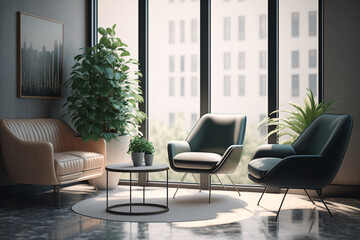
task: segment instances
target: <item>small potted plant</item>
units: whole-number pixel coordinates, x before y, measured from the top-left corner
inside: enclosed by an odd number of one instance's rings
[[[130,140],[129,148],[128,151],[129,155],[131,152],[131,156],[133,161],[134,166],[141,166],[143,162],[147,141],[146,139],[142,138],[137,136]]]
[[[147,166],[151,166],[153,163],[154,154],[153,154],[155,151],[153,144],[149,141],[146,141],[145,148],[145,165]]]

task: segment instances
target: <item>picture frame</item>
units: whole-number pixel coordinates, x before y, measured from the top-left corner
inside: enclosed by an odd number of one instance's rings
[[[64,55],[64,23],[50,19],[23,12],[18,12],[18,68],[18,76],[17,93],[19,98],[41,98],[58,99],[62,98],[63,90],[63,77]]]

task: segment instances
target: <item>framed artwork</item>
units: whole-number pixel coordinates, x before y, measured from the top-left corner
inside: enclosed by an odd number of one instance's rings
[[[61,98],[63,89],[63,70],[64,48],[64,23],[22,12],[18,12],[18,97],[25,98]]]

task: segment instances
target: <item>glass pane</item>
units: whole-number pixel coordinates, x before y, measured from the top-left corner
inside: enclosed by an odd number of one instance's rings
[[[131,54],[131,58],[139,59],[138,58],[138,1],[126,0],[102,0],[98,2],[98,23],[99,27],[111,27],[116,23],[116,29],[115,27],[116,34],[122,41],[128,45],[128,49]],[[120,179],[122,180],[126,179],[127,181],[129,178],[129,174],[121,174]],[[136,180],[137,178],[137,174],[133,174],[133,179]]]
[[[211,112],[218,113],[245,113],[247,116],[247,126],[243,153],[238,168],[231,176],[237,184],[254,184],[247,178],[247,165],[255,149],[263,143],[263,139],[266,134],[267,128],[258,129],[258,124],[267,114],[267,37],[267,0],[235,1],[211,0],[212,7],[211,18],[211,91]],[[232,184],[225,176],[219,175],[223,183]],[[214,184],[220,182],[213,176]]]
[[[199,43],[200,37],[200,1],[180,1],[158,0],[151,0],[149,3],[149,115],[149,139],[154,145],[156,151],[154,161],[156,163],[168,163],[167,146],[168,142],[172,140],[185,140],[188,134],[200,116],[200,83],[199,79],[200,59],[200,47]],[[153,173],[149,175],[150,180],[165,180],[165,173]],[[183,174],[169,171],[169,180],[180,181]],[[196,181],[189,176],[189,181]]]
[[[318,86],[318,59],[317,55],[318,49],[318,42],[317,29],[318,21],[317,17],[318,7],[318,0],[280,0],[279,3],[279,97],[280,109],[294,109],[285,104],[291,101],[303,105],[303,100],[307,93],[307,89],[312,89],[314,96],[317,96]],[[279,141],[281,142],[287,139],[283,136]],[[284,113],[280,113],[280,117],[285,117]]]

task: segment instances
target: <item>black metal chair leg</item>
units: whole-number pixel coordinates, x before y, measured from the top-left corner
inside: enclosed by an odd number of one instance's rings
[[[211,174],[209,174],[209,205],[211,202]]]
[[[259,200],[258,201],[257,206],[259,206],[259,204],[262,198],[268,187],[266,186],[263,192],[262,193],[262,194]]]
[[[60,185],[58,185],[58,209],[60,209],[60,201],[61,189]]]
[[[326,204],[321,196],[320,191],[320,189],[316,189],[317,194],[324,205],[329,213],[331,217],[332,219],[333,217],[333,216]]]
[[[289,189],[290,188],[288,188],[285,193],[279,208],[277,214],[275,218],[275,221],[277,221],[281,208],[285,198]]]
[[[305,188],[304,190],[310,200],[313,204],[314,206],[315,204],[315,203],[310,196],[306,190]]]

